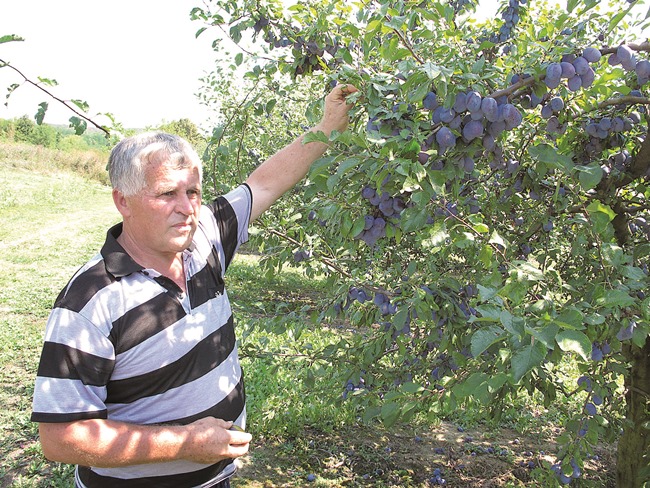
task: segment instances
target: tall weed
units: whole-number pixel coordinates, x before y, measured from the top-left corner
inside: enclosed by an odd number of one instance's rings
[[[53,149],[27,144],[4,142],[0,141],[0,160],[6,166],[36,171],[42,173],[52,173],[62,171],[70,171],[83,178],[99,182],[103,184],[109,184],[108,175],[106,169],[109,154],[108,150],[93,149],[83,150],[67,150]]]

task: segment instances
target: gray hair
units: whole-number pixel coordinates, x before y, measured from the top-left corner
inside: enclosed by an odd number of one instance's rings
[[[112,187],[126,196],[132,196],[140,192],[146,186],[145,171],[147,165],[161,158],[167,162],[171,162],[179,168],[197,166],[202,180],[202,165],[198,154],[186,140],[179,136],[162,132],[145,132],[122,140],[112,149],[108,162],[108,170]]]

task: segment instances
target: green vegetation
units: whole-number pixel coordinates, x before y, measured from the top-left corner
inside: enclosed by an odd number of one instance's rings
[[[106,138],[104,133],[96,130],[92,131],[87,131],[80,135],[75,134],[74,129],[63,126],[56,126],[45,124],[38,124],[28,117],[24,116],[16,119],[0,119],[0,141],[32,144],[52,149],[73,150],[93,150],[108,151],[114,142]]]
[[[67,153],[91,151],[97,154],[99,158],[106,159],[110,150],[117,141],[117,137],[106,137],[105,133],[98,130],[87,130],[80,134],[76,134],[73,128],[60,125],[38,124],[26,115],[15,119],[0,119],[0,143],[10,143],[25,144],[63,151]],[[179,135],[189,141],[201,153],[206,147],[206,140],[194,123],[187,118],[174,121],[163,123],[157,127],[148,127],[141,130],[158,130]],[[138,132],[132,129],[124,131],[128,134]]]
[[[323,322],[317,328],[310,319],[327,303],[327,281],[321,276],[306,277],[303,268],[285,266],[268,273],[261,272],[261,256],[245,248],[229,269],[228,286],[237,318],[241,353],[247,382],[248,404],[248,427],[255,439],[251,454],[247,456],[233,485],[242,488],[277,486],[301,487],[313,478],[312,486],[325,487],[371,485],[381,487],[428,487],[428,480],[440,472],[451,486],[461,487],[490,482],[495,486],[551,486],[540,466],[553,460],[557,428],[584,400],[584,392],[544,408],[542,396],[515,398],[497,421],[487,419],[481,404],[469,400],[456,410],[444,410],[429,418],[420,416],[387,430],[375,421],[364,422],[365,411],[342,397],[364,395],[363,389],[348,387],[346,371],[332,366],[327,355],[309,355],[305,351],[327,351],[332,344],[368,335],[377,324],[361,330],[341,321]],[[0,150],[0,217],[5,225],[0,229],[1,265],[4,272],[0,277],[0,396],[0,469],[1,487],[71,487],[72,468],[45,461],[38,444],[36,426],[29,421],[33,380],[40,352],[44,325],[53,300],[76,268],[95,253],[104,239],[106,228],[120,218],[112,204],[109,188],[98,181],[71,173],[79,154],[58,152],[24,145],[1,145]],[[612,451],[598,445],[597,456],[589,459],[579,486],[612,486]],[[575,382],[579,372],[568,362],[562,365],[567,385]],[[59,165],[46,167],[44,160]]]
[[[240,302],[241,348],[251,376],[250,430],[260,439],[279,442],[274,464],[290,474],[275,485],[365,483],[390,486],[441,484],[443,475],[459,486],[474,475],[464,437],[442,458],[412,468],[386,440],[396,434],[382,429],[442,429],[446,420],[481,429],[481,441],[502,439],[505,424],[551,445],[523,454],[513,439],[505,451],[508,479],[484,468],[480,480],[514,487],[521,482],[541,485],[607,486],[597,454],[603,443],[618,444],[617,483],[637,488],[650,479],[650,271],[650,139],[648,135],[650,96],[650,42],[633,38],[650,25],[643,0],[567,0],[561,8],[543,1],[503,0],[495,19],[476,20],[477,0],[434,2],[381,0],[359,4],[321,0],[281,9],[275,0],[218,0],[192,10],[192,17],[203,22],[200,33],[227,32],[235,44],[250,39],[234,56],[229,50],[205,82],[203,98],[218,105],[222,119],[205,147],[207,196],[240,182],[256,164],[319,119],[323,94],[335,83],[352,83],[358,87],[350,130],[326,140],[316,133],[306,138],[331,143],[329,154],[314,166],[304,186],[287,197],[258,222],[250,247],[260,253],[260,273],[253,261],[237,261],[237,273],[261,286],[233,290]],[[66,139],[19,119],[7,132],[14,140],[79,149],[80,139]],[[349,454],[361,436],[370,437],[383,467],[369,470],[370,456]],[[191,139],[195,133],[180,121],[175,127]],[[486,464],[497,466],[493,442],[488,453]],[[19,197],[4,189],[3,199],[10,204]],[[343,425],[349,441],[333,437]],[[264,460],[264,449],[250,458]],[[296,274],[286,268],[293,259]],[[230,44],[214,42],[215,50]]]
[[[205,92],[216,93],[224,116],[209,145],[211,160],[234,171],[268,154],[269,135],[318,122],[322,99],[334,84],[352,84],[360,90],[348,97],[353,106],[349,130],[342,134],[306,136],[331,144],[327,156],[313,167],[303,188],[262,218],[264,262],[271,271],[292,260],[326,281],[330,299],[313,324],[335,319],[367,333],[343,337],[335,345],[301,352],[348,372],[345,384],[356,393],[347,399],[357,404],[365,420],[377,419],[388,426],[479,404],[495,418],[525,395],[551,406],[577,396],[584,402],[563,419],[555,439],[562,447],[554,461],[544,466],[557,483],[578,485],[582,467],[600,441],[619,444],[617,484],[637,488],[650,480],[650,223],[650,139],[648,135],[650,96],[650,43],[634,36],[650,26],[647,2],[572,0],[561,2],[502,0],[494,18],[479,20],[486,9],[474,0],[436,2],[380,0],[358,3],[318,0],[281,9],[274,0],[214,1],[191,12],[203,25],[200,35],[226,31],[241,52],[232,57],[230,44],[220,43],[224,62],[205,81]],[[576,380],[563,374],[567,359],[580,374]]]
[[[40,171],[48,160],[52,165],[65,156],[37,147],[1,145],[0,150],[0,211],[3,223],[0,233],[0,264],[3,270],[0,280],[0,308],[2,312],[0,323],[0,402],[3,406],[0,415],[2,460],[0,471],[3,486],[37,486],[36,479],[48,479],[39,486],[70,486],[70,468],[50,465],[42,458],[36,436],[36,426],[29,422],[32,387],[41,347],[44,324],[54,299],[78,266],[95,252],[105,233],[107,224],[117,221],[118,214],[113,207],[109,189],[99,182],[86,180],[68,170],[78,164],[79,154],[71,153],[65,169],[59,170],[50,165],[48,173]],[[33,162],[24,158],[34,157]]]

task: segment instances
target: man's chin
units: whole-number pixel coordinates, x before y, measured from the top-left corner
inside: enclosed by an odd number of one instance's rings
[[[186,232],[178,235],[170,241],[170,245],[175,248],[179,253],[189,248],[192,242],[194,232],[192,231],[190,232]]]

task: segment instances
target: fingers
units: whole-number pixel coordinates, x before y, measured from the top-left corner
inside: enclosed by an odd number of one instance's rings
[[[349,84],[339,84],[341,91],[344,96],[347,96],[358,91],[358,89],[356,86]]]
[[[248,453],[250,443],[253,435],[239,430],[232,430],[234,422],[208,417],[199,420],[187,426],[190,430],[190,441],[187,445],[187,449],[184,453],[187,459],[197,462],[206,463],[213,463],[222,459],[239,457]]]
[[[211,420],[217,424],[217,426],[218,426],[225,429],[229,429],[234,425],[233,421],[227,421],[222,419],[216,418],[211,418],[214,420]]]
[[[346,98],[351,94],[357,92],[358,90],[354,85],[348,84],[338,84],[330,93],[333,99],[338,102],[344,102],[348,108],[352,106],[352,104],[347,102]]]
[[[227,456],[234,458],[243,456],[248,453],[250,445],[252,439],[252,435],[246,432],[237,425],[233,424],[228,431],[230,438],[227,450]]]
[[[229,444],[232,446],[235,445],[241,445],[246,444],[246,445],[250,443],[252,439],[252,435],[242,430],[229,430],[228,432],[230,436]]]

